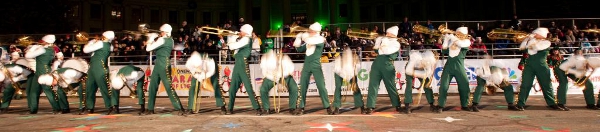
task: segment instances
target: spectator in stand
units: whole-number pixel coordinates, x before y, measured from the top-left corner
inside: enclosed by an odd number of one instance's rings
[[[238,24],[237,31],[240,31],[240,29],[245,23],[244,18],[240,18],[238,21]]]
[[[473,45],[471,45],[470,49],[472,53],[471,54],[479,56],[482,56],[487,54],[487,50],[486,46],[483,42],[481,37],[476,37],[475,42],[474,40]]]
[[[479,25],[479,26],[475,32],[475,36],[473,37],[481,37],[483,42],[484,39],[485,40],[487,41],[487,33],[488,33],[485,29],[483,25]]]
[[[595,45],[595,47],[593,47],[594,53],[600,53],[600,43],[599,41],[598,43],[599,39],[598,37],[594,37],[593,39],[592,37],[592,45]]]
[[[432,24],[431,20],[427,20],[427,24],[426,22],[427,25],[426,25],[428,29],[433,30],[435,29],[434,25]]]
[[[408,35],[412,35],[412,27],[413,25],[408,21],[408,17],[404,17],[404,19],[402,23],[400,23],[400,31],[401,35],[403,33],[407,33]]]
[[[374,32],[378,34],[383,34],[383,31],[379,29],[379,28],[376,24],[373,28],[372,32]]]
[[[497,50],[492,52],[493,54],[497,54],[496,53],[500,55],[506,55],[509,53],[506,50],[507,47],[508,49],[508,44],[511,42],[508,40],[498,39],[500,40],[496,40],[495,44],[495,48],[499,50]],[[505,35],[504,33],[503,37],[507,37],[506,33]]]
[[[520,30],[521,22],[517,17],[517,15],[514,15],[513,18],[509,23],[510,28],[514,30]]]
[[[252,56],[251,57],[251,61],[249,62],[257,63],[259,59],[260,55],[260,46],[262,43],[260,37],[258,36],[254,33],[252,33],[252,39],[253,39],[251,47],[252,50],[251,51]]]
[[[187,21],[183,21],[180,28],[179,27],[178,34],[179,36],[183,36],[190,35],[190,28],[187,24]]]
[[[425,44],[426,49],[434,49],[434,44],[435,44],[437,40],[434,36],[430,34],[430,36],[429,34],[427,39],[426,39],[424,44]]]
[[[423,46],[424,42],[425,38],[424,38],[423,34],[417,34],[419,35],[415,35],[414,39],[412,39],[413,41],[411,43],[411,49],[416,50],[420,50],[425,49],[424,44]]]
[[[557,28],[558,30],[558,28],[555,22],[553,21],[551,21],[549,27],[548,25],[549,32],[554,33]]]
[[[335,33],[332,37],[332,39],[334,42],[335,40],[337,45],[346,43],[351,42],[350,38],[346,35],[342,33],[340,27],[337,27]]]

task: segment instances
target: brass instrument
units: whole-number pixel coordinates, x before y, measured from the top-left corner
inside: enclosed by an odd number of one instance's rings
[[[138,25],[138,31],[123,30],[125,31],[123,32],[127,34],[138,35],[146,35],[148,33],[157,33],[161,32],[160,30],[150,29],[148,28],[150,28],[148,24],[145,24],[143,23]]]
[[[12,80],[13,76],[11,75],[13,74],[8,71],[8,68],[4,67],[4,65],[2,64],[0,64],[0,68],[1,68],[3,73],[8,80],[9,80],[11,84],[14,88],[16,92],[14,93],[16,94],[20,94],[18,95],[22,94],[20,84],[17,83]]]
[[[494,29],[490,32],[488,32],[487,37],[492,40],[510,40],[518,43],[523,41],[528,35],[528,33],[511,29],[503,29],[497,28],[495,29]]]
[[[582,90],[585,90],[585,85],[591,75],[595,72],[595,68],[593,68],[592,72],[588,75],[583,78],[578,78],[575,80],[575,84],[574,85],[578,87],[582,88]],[[588,65],[589,68],[589,65],[590,64],[585,64]],[[587,63],[587,61],[585,62]],[[587,68],[586,69],[587,71]]]
[[[36,42],[35,41],[31,36],[22,36],[24,37],[19,37],[21,38],[17,39],[16,43],[22,46],[26,46],[25,47],[30,45]]]
[[[90,37],[88,33],[84,32],[78,32],[75,36],[75,41],[71,41],[67,43],[74,44],[87,44],[90,39]],[[91,38],[94,39],[98,39],[96,38]]]
[[[129,87],[130,86],[126,84],[127,82],[127,81],[123,75],[124,74],[120,74],[119,77],[124,83],[125,87],[127,87],[127,88],[130,92],[129,97],[133,99],[137,98],[137,92],[131,89],[133,88]],[[136,84],[139,85],[141,84]]]
[[[593,33],[600,33],[600,29],[586,29],[584,30],[578,30],[582,32]]]
[[[201,27],[200,30],[201,33],[211,34],[225,36],[236,35],[237,33],[237,32],[230,30],[221,29],[212,27],[204,26],[205,27]]]
[[[346,34],[348,37],[355,38],[364,39],[368,39],[372,40],[377,38],[378,36],[379,38],[379,34],[375,32],[359,32],[361,31],[357,32],[353,32],[350,28],[349,30],[347,30]]]
[[[285,32],[280,34],[280,30],[270,30],[268,35],[267,33],[267,38],[282,38],[280,37],[287,38],[295,38],[297,34],[305,32],[307,32],[309,29],[305,27],[294,25],[293,24],[290,28],[290,32]],[[329,33],[323,32],[327,35]],[[324,37],[326,37],[325,35]]]
[[[413,31],[413,32],[427,34],[429,34],[437,37],[442,36],[442,33],[439,31],[434,29],[430,29],[424,26],[420,25],[415,25],[412,27]]]

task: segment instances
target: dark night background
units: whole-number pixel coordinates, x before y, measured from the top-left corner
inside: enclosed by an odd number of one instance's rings
[[[48,33],[72,33],[75,29],[72,25],[73,22],[64,18],[65,14],[69,9],[67,5],[68,0],[5,0],[0,5],[0,16],[2,16],[0,23],[0,34],[25,34]],[[578,0],[516,0],[516,13],[520,19],[535,19],[558,18],[598,18],[600,16],[597,12],[598,6],[590,3],[590,1]],[[427,19],[436,21],[451,20],[457,21],[466,20],[476,21],[479,20],[510,20],[513,14],[512,9],[513,5],[512,0],[504,1],[502,5],[494,4],[498,1],[466,0],[461,1],[466,5],[457,6],[458,2],[452,1],[443,1],[444,8],[444,14],[453,14],[443,17],[436,15],[429,15]],[[461,16],[451,13],[455,12],[457,7],[468,8]],[[394,16],[395,18],[391,20],[383,20],[386,21],[396,21],[400,20],[401,16]],[[499,7],[504,7],[509,8],[500,12],[496,9]],[[414,19],[420,20],[419,17],[407,16]],[[431,0],[427,3],[436,3],[436,1]],[[123,0],[113,0],[118,2]],[[415,8],[411,6],[411,10]],[[380,0],[384,2],[387,0]],[[408,0],[414,2],[414,0]]]

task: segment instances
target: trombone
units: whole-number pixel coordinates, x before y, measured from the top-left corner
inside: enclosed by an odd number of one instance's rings
[[[279,30],[270,30],[268,34],[267,33],[267,38],[295,38],[297,34],[301,33],[308,32],[309,29],[305,27],[300,26],[293,24],[290,28],[290,32],[283,32]]]
[[[204,26],[205,27],[201,27],[200,30],[201,33],[211,34],[225,36],[236,35],[238,32],[230,30],[221,29],[212,27]]]
[[[119,76],[119,78],[126,84],[124,84],[130,92],[129,98],[130,97],[133,99],[137,98],[137,92],[133,90],[132,89],[127,83],[127,79],[126,81],[125,78],[121,73]],[[135,84],[138,85],[142,85],[140,84]]]
[[[150,29],[148,28],[150,28],[148,24],[143,23],[138,25],[138,31],[124,30],[124,33],[128,34],[137,35],[135,36],[140,35],[146,35],[148,33],[156,33],[161,32],[160,30]]]

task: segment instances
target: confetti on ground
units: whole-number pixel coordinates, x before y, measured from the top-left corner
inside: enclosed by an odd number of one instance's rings
[[[234,108],[252,108],[252,106],[234,106]]]
[[[462,119],[456,119],[451,117],[447,117],[445,118],[434,118],[434,119],[447,121],[448,122],[455,122],[453,121],[464,120]]]
[[[174,116],[170,113],[166,114],[163,114],[159,116],[162,118],[166,117],[170,117]]]
[[[509,107],[507,106],[501,105],[497,105],[496,108],[501,109],[505,109]]]
[[[100,126],[97,124],[93,124],[91,125],[80,125],[76,127],[68,128],[60,128],[54,129],[56,130],[51,132],[74,132],[89,131],[93,131],[99,129],[108,128],[104,126]]]
[[[24,116],[20,117],[17,117],[17,119],[30,119],[38,117],[36,116]]]
[[[182,131],[183,132],[191,132],[192,130],[193,129],[189,129]]]
[[[523,119],[528,117],[525,115],[509,115],[509,118],[514,119]]]
[[[233,128],[236,128],[241,126],[241,124],[231,123],[232,122],[225,124],[224,123],[223,128],[231,128],[229,129]]]

